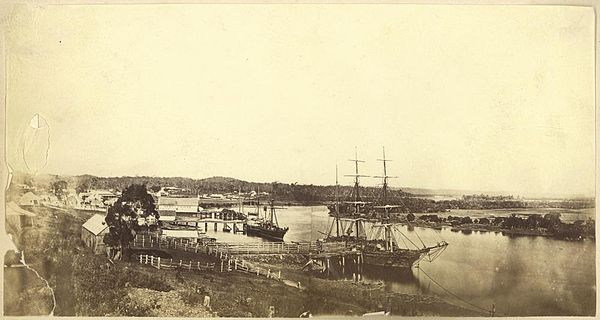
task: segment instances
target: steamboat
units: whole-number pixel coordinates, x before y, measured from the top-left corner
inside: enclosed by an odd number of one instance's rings
[[[257,219],[253,220],[248,220],[246,227],[246,234],[260,237],[274,241],[282,241],[289,228],[279,226],[276,214],[275,209],[284,209],[275,207],[274,200],[271,200],[268,207],[264,205],[264,213],[262,217],[258,213],[260,206],[257,202]]]

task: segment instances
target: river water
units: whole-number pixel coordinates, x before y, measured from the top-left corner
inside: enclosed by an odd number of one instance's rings
[[[447,228],[440,230],[416,227],[412,232],[405,226],[399,230],[415,243],[420,244],[419,236],[426,245],[432,245],[442,240],[449,243],[447,249],[433,262],[422,261],[417,269],[393,272],[372,268],[364,268],[362,276],[365,280],[384,281],[384,290],[396,292],[434,294],[456,304],[472,309],[479,307],[489,310],[494,303],[497,316],[525,316],[594,315],[596,307],[595,266],[595,242],[591,240],[577,241],[556,240],[544,237],[508,236],[492,232],[473,232],[469,234],[454,232]],[[325,206],[297,206],[278,211],[279,224],[290,228],[284,241],[313,241],[324,237],[332,221]],[[215,237],[220,241],[236,242],[265,241],[260,238],[210,231],[208,235]]]

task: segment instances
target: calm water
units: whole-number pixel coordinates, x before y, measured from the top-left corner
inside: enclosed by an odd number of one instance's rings
[[[401,231],[415,243],[419,243],[416,232],[426,244],[433,244],[443,239],[450,244],[444,253],[432,263],[422,261],[420,267],[402,272],[392,272],[365,267],[363,277],[368,280],[383,280],[385,290],[398,292],[435,294],[459,305],[472,308],[454,295],[475,305],[488,309],[495,303],[497,315],[594,315],[596,298],[595,277],[595,242],[590,240],[574,242],[539,237],[505,236],[499,233],[485,233],[475,232],[468,234],[453,232],[449,229],[437,230],[420,228],[410,231],[403,227]],[[285,241],[308,241],[323,238],[332,220],[324,206],[309,207],[292,207],[278,211],[280,225],[291,227],[285,237]],[[264,241],[260,238],[209,231],[210,235],[222,241],[238,242],[245,241]],[[449,290],[452,294],[440,288],[438,284]]]

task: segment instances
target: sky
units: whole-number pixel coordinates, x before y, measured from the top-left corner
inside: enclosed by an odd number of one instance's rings
[[[334,184],[337,163],[341,184],[352,184],[353,162],[356,147],[363,175],[382,175],[382,147],[391,161],[388,165],[391,186],[544,193],[593,195],[595,178],[594,14],[592,8],[536,6],[316,5],[159,5],[27,6],[18,8],[9,16],[7,32],[7,160],[13,169],[60,174],[182,176],[195,178],[227,176],[250,181],[320,184]],[[35,114],[41,115],[43,125],[32,128],[29,122]],[[363,178],[361,183],[372,186],[381,183],[378,178]]]

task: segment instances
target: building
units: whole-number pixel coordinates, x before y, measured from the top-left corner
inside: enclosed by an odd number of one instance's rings
[[[78,196],[81,198],[81,207],[88,209],[104,209],[112,205],[116,202],[119,197],[118,193],[107,190],[93,190],[86,193],[82,193]]]
[[[100,214],[94,214],[90,219],[85,222],[82,226],[81,238],[88,247],[90,247],[95,254],[101,254],[106,252],[106,246],[103,241],[104,235],[108,234],[109,230],[108,226],[105,221],[105,216]]]
[[[24,209],[20,207],[14,202],[10,202],[6,204],[6,221],[8,228],[6,229],[11,229],[15,233],[19,233],[23,228],[33,226],[34,219],[37,215]]]
[[[20,206],[39,206],[41,201],[41,197],[38,196],[31,192],[27,192],[20,198],[19,203]]]
[[[199,207],[199,202],[198,198],[194,197],[181,198],[163,197],[158,197],[157,209],[161,218],[159,219],[164,221],[173,220],[177,216],[194,216],[204,208]]]
[[[197,214],[198,212],[202,210],[202,209],[199,205],[199,201],[197,197],[189,198],[175,198],[177,203],[176,211],[178,216],[193,216]]]

